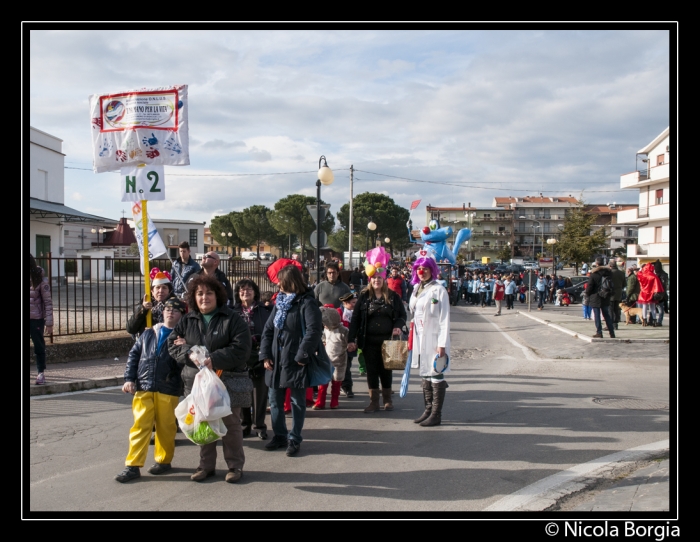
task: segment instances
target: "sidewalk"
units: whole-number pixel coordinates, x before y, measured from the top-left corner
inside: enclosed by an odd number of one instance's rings
[[[574,490],[559,493],[556,504],[546,498],[541,499],[542,504],[528,510],[584,511],[594,512],[605,511],[668,511],[670,506],[669,483],[670,459],[646,461],[631,467],[632,471],[621,474],[617,472],[615,462],[609,465],[607,476],[616,475],[611,478],[582,478]],[[34,385],[37,374],[35,363],[30,364],[30,397],[109,387],[122,385],[127,356],[126,352],[117,359],[108,358],[62,363],[51,363],[46,366],[46,385]],[[644,328],[640,325],[619,326],[616,339],[592,339],[595,329],[593,322],[584,321],[581,314],[581,306],[557,307],[547,304],[541,312],[534,305],[532,313],[527,311],[527,306],[516,305],[515,310],[521,314],[583,340],[592,341],[616,340],[626,342],[669,341],[669,315],[665,315],[664,326],[660,328]],[[492,307],[483,315],[492,317]]]

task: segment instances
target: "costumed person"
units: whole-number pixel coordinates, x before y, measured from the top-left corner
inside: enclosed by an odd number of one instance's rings
[[[658,302],[663,302],[663,297],[664,289],[662,281],[656,274],[653,263],[645,263],[636,276],[639,283],[640,291],[637,300],[637,304],[643,309],[642,318],[647,324],[647,326],[658,327],[659,325],[656,318],[656,306]]]
[[[425,412],[413,422],[425,427],[440,425],[447,383],[444,376],[450,371],[449,355],[450,347],[450,307],[447,292],[435,281],[438,271],[435,260],[429,257],[417,258],[414,264],[411,283],[415,285],[408,309],[413,313],[412,328],[412,368],[419,368],[419,373],[422,378],[422,384],[425,406]]]
[[[274,436],[265,446],[266,450],[271,451],[286,446],[286,456],[293,456],[299,453],[306,410],[306,391],[310,382],[307,365],[318,350],[323,332],[321,313],[313,293],[307,286],[301,273],[300,264],[292,260],[279,259],[273,265],[283,261],[281,269],[272,276],[268,270],[268,277],[280,287],[273,310],[265,326],[262,336],[259,358],[265,364],[265,381],[269,388],[271,420]],[[291,389],[292,430],[288,432],[283,406],[286,389]]]
[[[496,316],[501,315],[502,302],[505,297],[505,285],[501,280],[500,275],[497,275],[493,283],[494,292],[493,297],[497,310]]]
[[[144,297],[141,303],[136,305],[132,316],[127,320],[126,331],[136,338],[143,332],[146,327],[147,315],[150,310],[151,314],[151,324],[163,323],[163,314],[164,302],[171,297],[176,297],[174,291],[170,274],[166,271],[162,271],[158,268],[154,266],[149,273],[151,281],[151,301],[147,302]]]
[[[384,410],[389,411],[394,410],[391,395],[392,371],[384,367],[382,353],[382,343],[396,335],[401,336],[401,329],[406,324],[406,313],[401,297],[388,288],[386,281],[387,265],[390,258],[382,246],[366,252],[365,270],[369,278],[369,284],[361,291],[353,313],[348,340],[348,351],[353,352],[360,348],[364,355],[370,399],[370,403],[364,410],[365,414],[379,411],[380,381]]]
[[[570,296],[568,292],[564,290],[560,290],[561,294],[561,298],[560,303],[561,306],[568,306],[571,304],[571,300]]]
[[[348,328],[341,324],[340,314],[336,308],[331,304],[321,308],[322,322],[324,327],[323,342],[333,367],[333,376],[330,382],[331,392],[330,409],[337,409],[339,405],[340,390],[345,374],[348,354],[347,347]],[[329,385],[330,384],[318,385],[318,396],[313,408],[315,410],[324,409]]]
[[[174,358],[170,355],[167,344],[167,338],[179,322],[186,309],[185,303],[176,296],[165,300],[163,312],[163,323],[158,323],[142,332],[129,353],[124,376],[122,391],[133,395],[132,406],[134,422],[129,434],[129,450],[125,463],[125,469],[114,478],[119,482],[124,483],[140,477],[140,469],[145,464],[153,424],[157,424],[154,453],[155,464],[147,471],[155,475],[163,474],[171,470],[171,463],[174,455],[177,424],[175,412],[182,389],[181,369]]]
[[[202,365],[217,373],[229,392],[232,414],[221,419],[228,430],[221,440],[224,458],[228,468],[225,481],[233,484],[241,479],[245,462],[240,407],[250,408],[253,385],[249,377],[247,364],[251,349],[251,337],[249,328],[245,321],[229,307],[227,290],[214,275],[201,274],[193,277],[188,283],[187,301],[190,310],[180,321],[168,338],[168,350],[181,369],[185,388],[185,395],[190,395],[195,378]],[[199,465],[190,478],[198,483],[215,474],[217,455],[217,441],[200,446]],[[194,345],[205,346],[210,354],[200,366],[191,350]]]
[[[51,335],[53,328],[53,316],[51,292],[49,281],[44,275],[43,269],[37,265],[34,257],[30,254],[29,264],[30,272],[30,337],[33,344],[36,361],[37,377],[35,382],[38,386],[45,384],[46,352],[44,335]]]

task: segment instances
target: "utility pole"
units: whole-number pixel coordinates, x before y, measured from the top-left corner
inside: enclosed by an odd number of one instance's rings
[[[348,228],[349,238],[349,271],[353,270],[353,227],[353,178],[354,170],[352,164],[350,167],[350,188],[349,211],[349,224]]]

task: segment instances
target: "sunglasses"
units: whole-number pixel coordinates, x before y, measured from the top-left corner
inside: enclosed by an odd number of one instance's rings
[[[218,258],[210,255],[206,255],[202,256],[203,261],[205,259],[213,259],[218,260]]]

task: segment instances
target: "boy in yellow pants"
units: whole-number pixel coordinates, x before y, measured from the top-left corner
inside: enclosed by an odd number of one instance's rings
[[[165,300],[163,312],[163,323],[144,330],[130,351],[124,377],[125,381],[122,392],[134,394],[132,405],[134,423],[129,434],[129,451],[125,461],[126,469],[114,478],[119,482],[123,483],[140,477],[140,469],[146,461],[151,434],[155,423],[156,428],[154,456],[156,463],[148,469],[149,473],[157,475],[169,471],[174,453],[177,424],[174,412],[183,388],[183,384],[177,362],[170,356],[167,346],[167,337],[175,327],[186,310],[186,304],[175,296]]]

